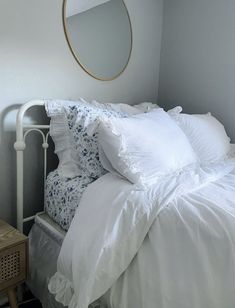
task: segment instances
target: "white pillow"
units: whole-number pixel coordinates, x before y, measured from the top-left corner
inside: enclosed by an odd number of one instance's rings
[[[184,132],[188,138],[194,150],[201,162],[211,162],[216,161],[222,159],[226,157],[230,150],[230,139],[227,135],[224,126],[214,117],[209,113],[207,114],[197,114],[193,115],[185,114],[176,114],[172,116],[177,122],[180,127]]]
[[[177,106],[173,108],[168,110],[167,112],[169,116],[170,115],[172,117],[176,116],[182,112],[182,107],[181,106]]]
[[[159,108],[161,108],[158,105],[151,102],[144,102],[137,104],[132,107],[134,107],[138,109],[143,113],[148,112],[154,109]]]
[[[137,183],[143,185],[150,185],[156,182],[160,177],[171,174],[180,169],[188,165],[196,162],[196,156],[192,148],[185,135],[177,125],[163,109],[159,108],[148,113],[136,115],[128,118],[114,118],[100,122],[99,131],[100,158],[104,168],[111,172],[114,170],[133,183]]]
[[[143,102],[138,104],[132,105],[131,105],[124,103],[106,103],[106,104],[98,102],[94,100],[90,103],[97,106],[101,105],[100,104],[108,106],[107,107],[107,108],[111,108],[116,111],[119,112],[128,113],[126,114],[132,115],[141,113],[145,113],[157,108],[159,108],[159,106],[158,105],[151,102]]]

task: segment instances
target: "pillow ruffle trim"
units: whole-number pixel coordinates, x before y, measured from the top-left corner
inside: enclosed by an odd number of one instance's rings
[[[58,272],[56,272],[51,278],[48,285],[49,292],[56,296],[55,297],[56,301],[63,304],[64,306],[68,306],[70,308],[77,308],[76,298],[75,297],[73,285],[71,281],[67,279],[64,275]]]
[[[128,154],[126,148],[126,141],[124,137],[117,131],[112,122],[111,122],[109,118],[105,123],[115,137],[119,139],[119,150],[118,157],[122,159],[125,166],[125,168],[123,171],[124,175],[128,177],[129,179],[128,173],[131,172],[132,174],[132,182],[137,185],[140,189],[147,189],[147,185],[145,183],[145,179],[142,175],[138,165],[134,163],[132,159],[131,160],[131,155]]]

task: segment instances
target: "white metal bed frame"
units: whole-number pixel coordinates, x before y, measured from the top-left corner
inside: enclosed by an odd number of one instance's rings
[[[17,175],[16,183],[17,189],[17,196],[16,200],[17,206],[17,229],[23,232],[24,223],[33,220],[37,214],[43,213],[44,212],[36,213],[34,216],[24,217],[24,187],[23,183],[24,175],[24,151],[26,147],[26,138],[31,132],[35,131],[39,133],[42,137],[42,146],[44,153],[44,185],[46,180],[47,170],[47,150],[49,146],[48,142],[49,132],[49,125],[28,125],[24,124],[24,117],[26,112],[31,108],[37,106],[44,106],[45,102],[41,100],[34,100],[22,105],[18,112],[16,122],[16,142],[14,143],[14,147],[16,151],[16,165],[17,171],[16,169]]]

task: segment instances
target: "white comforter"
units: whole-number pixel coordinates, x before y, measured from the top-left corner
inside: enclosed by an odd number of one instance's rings
[[[217,164],[205,167],[189,169],[183,173],[171,177],[144,191],[136,190],[135,186],[117,177],[107,174],[94,183],[90,185],[84,194],[80,205],[64,241],[58,261],[58,271],[52,278],[49,284],[49,290],[56,295],[56,299],[71,308],[87,308],[89,304],[100,298],[114,308],[235,308],[235,158]]]

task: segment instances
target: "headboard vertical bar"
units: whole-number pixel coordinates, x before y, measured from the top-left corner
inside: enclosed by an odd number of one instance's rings
[[[44,101],[38,100],[34,100],[36,101],[31,101],[21,106],[19,110],[17,115],[16,126],[16,141],[14,145],[16,152],[16,162],[17,166],[16,170],[17,174],[16,178],[17,192],[17,199],[16,197],[17,205],[17,228],[23,233],[23,228],[24,220],[28,220],[24,218],[24,176],[24,151],[26,146],[25,143],[25,138],[27,134],[34,130],[40,132],[43,138],[43,144],[42,144],[44,151],[44,184],[45,182],[47,167],[47,151],[48,145],[47,138],[41,130],[44,129],[49,129],[48,125],[24,125],[24,116],[27,110],[35,106],[43,106],[45,105]]]
[[[44,149],[44,184],[45,184],[47,172],[47,149]]]
[[[44,190],[45,191],[46,180],[47,174],[47,148],[44,147],[44,180],[43,184]],[[43,209],[45,212],[45,199],[44,201]]]
[[[23,154],[24,154],[23,150],[17,150],[17,229],[22,232],[23,232],[23,188],[23,171]]]

